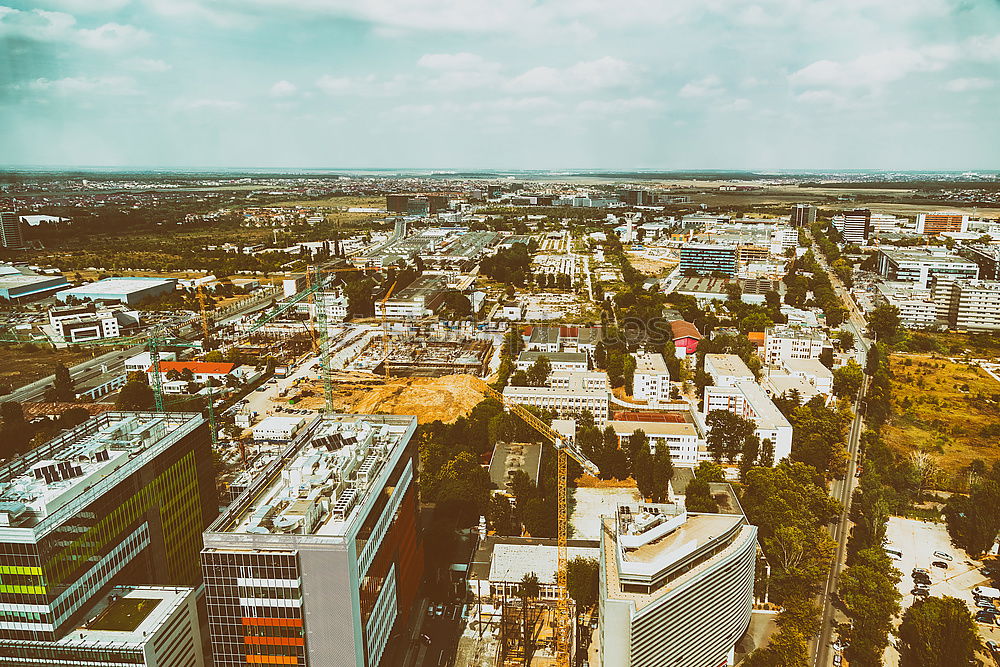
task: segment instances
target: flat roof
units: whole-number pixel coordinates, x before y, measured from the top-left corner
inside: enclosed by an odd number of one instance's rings
[[[538,483],[541,457],[541,443],[511,443],[497,442],[491,457],[489,469],[491,481],[501,490],[505,490],[508,481],[515,471],[522,470],[533,482]]]
[[[243,495],[208,529],[207,533],[262,535],[305,535],[345,538],[371,494],[381,489],[391,468],[390,462],[397,460],[416,428],[416,418],[407,416],[327,414],[315,419],[295,437],[279,458],[260,472],[252,481]],[[220,546],[206,540],[206,549]]]
[[[753,373],[742,359],[742,358],[734,354],[710,354],[705,354],[705,360],[706,372],[711,374],[713,370],[722,375],[729,377],[754,377]],[[711,370],[707,367],[711,366]]]
[[[7,515],[8,526],[0,526],[0,537],[4,532],[27,529],[44,534],[98,495],[137,470],[151,459],[202,424],[205,420],[200,413],[167,413],[105,412],[12,460],[0,469],[0,513]]]
[[[614,429],[617,433],[633,433],[637,430],[641,430],[647,435],[666,435],[689,436],[697,436],[697,431],[692,423],[680,422],[653,422],[622,420],[612,420],[608,422]]]
[[[137,586],[116,588],[95,607],[96,616],[91,616],[92,620],[69,633],[64,643],[80,641],[99,642],[121,642],[140,645],[151,639],[154,634],[195,591],[190,587],[169,587]]]
[[[556,581],[556,573],[558,566],[558,547],[553,545],[496,543],[493,547],[489,573],[489,581],[519,583],[525,575],[533,573],[537,576],[539,583],[545,585],[554,585]],[[598,558],[600,551],[598,547],[575,547],[567,547],[567,556],[569,560],[577,557],[590,558]]]
[[[536,360],[540,357],[546,357],[549,361],[572,362],[581,362],[586,363],[588,359],[586,352],[550,352],[535,350],[522,350],[519,355],[518,360]]]
[[[634,355],[636,362],[636,367],[635,372],[650,373],[666,373],[667,369],[665,361],[661,353],[646,353],[638,353]]]
[[[815,358],[807,359],[801,359],[794,358],[790,359],[783,359],[782,363],[786,369],[790,371],[803,373],[833,380],[833,372],[823,364],[820,360]]]
[[[735,385],[741,391],[756,415],[756,421],[763,427],[770,428],[791,427],[789,422],[757,382],[742,381]]]
[[[121,277],[119,278],[108,278],[95,282],[64,290],[64,293],[96,295],[103,294],[124,294],[141,291],[160,286],[173,286],[177,280],[152,277]]]

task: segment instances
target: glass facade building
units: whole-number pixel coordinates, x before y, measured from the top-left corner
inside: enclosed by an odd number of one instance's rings
[[[108,413],[99,415],[0,468],[0,639],[57,641],[86,615],[91,602],[119,584],[195,585],[201,582],[198,561],[202,530],[218,512],[207,424],[198,413]]]
[[[415,418],[394,416],[330,415],[318,418],[301,432],[275,463],[263,471],[205,534],[202,561],[215,667],[255,664],[327,667],[382,665],[394,630],[415,604],[424,569],[423,550],[419,531],[416,468]]]

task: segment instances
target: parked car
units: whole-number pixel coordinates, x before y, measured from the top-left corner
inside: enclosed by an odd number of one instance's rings
[[[946,569],[949,567],[947,563],[943,561],[937,560],[939,561],[933,561],[931,564],[932,566],[944,569]]]
[[[915,596],[921,597],[925,597],[930,595],[929,589],[924,588],[915,588],[911,590],[911,594]]]
[[[949,554],[945,552],[941,551],[933,551],[933,556],[949,561],[953,561],[953,557]]]
[[[912,573],[914,576],[920,573],[929,575],[929,570],[925,568],[913,568]]]
[[[442,604],[438,604],[435,609],[435,614],[438,616],[442,616],[444,613],[444,605]]]
[[[1000,653],[1000,645],[995,641],[991,640],[987,640],[985,643],[989,651],[996,657]]]

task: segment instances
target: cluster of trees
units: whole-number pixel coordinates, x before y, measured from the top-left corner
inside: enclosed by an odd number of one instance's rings
[[[870,334],[878,341],[891,342],[898,337],[901,331],[901,321],[898,308],[895,306],[884,304],[872,310],[868,315],[868,329]]]
[[[525,386],[540,387],[544,386],[551,372],[551,364],[547,356],[541,355],[536,360],[527,370],[517,370],[512,373],[509,381],[512,386]]]
[[[839,327],[846,318],[848,311],[834,291],[829,277],[816,260],[811,250],[801,257],[793,260],[783,280],[786,286],[785,302],[795,307],[817,307],[823,310],[827,325],[832,328]],[[808,298],[811,292],[812,298]]]
[[[978,632],[964,600],[948,596],[942,597],[931,597],[915,602],[904,614],[898,631],[901,667],[946,667],[974,664],[975,654],[980,644]]]
[[[593,357],[595,366],[606,371],[612,387],[624,387],[629,394],[633,389],[633,385],[636,362],[619,332],[611,327],[604,339],[596,344]]]
[[[116,409],[127,411],[139,411],[151,409],[154,404],[154,396],[153,391],[148,382],[148,378],[145,373],[137,371],[129,373],[125,384],[120,391],[116,400]]]
[[[28,450],[33,434],[33,430],[24,417],[22,406],[17,401],[7,401],[0,404],[0,459],[7,459]]]
[[[684,491],[685,497],[685,506],[687,510],[693,512],[716,513],[719,509],[719,503],[712,494],[710,484],[725,481],[724,470],[717,464],[703,460],[695,470],[695,477],[689,481]]]
[[[851,399],[857,395],[864,381],[864,371],[854,359],[850,359],[845,365],[833,371],[833,387],[834,395],[839,398]]]
[[[835,407],[826,406],[822,396],[817,396],[805,404],[793,408],[785,415],[793,426],[792,449],[791,458],[811,466],[826,479],[841,478],[846,474],[846,466],[849,456],[845,445],[848,427],[852,418],[848,404],[842,403]]]
[[[839,514],[840,504],[829,496],[821,477],[811,465],[795,461],[783,461],[773,468],[755,467],[748,471],[741,502],[749,522],[758,526],[758,539],[772,567],[768,588],[771,599],[783,608],[778,617],[779,630],[767,647],[751,654],[743,664],[758,667],[780,665],[789,667],[808,664],[807,638],[813,635],[819,620],[819,611],[814,602],[815,597],[821,589],[835,551],[835,543],[826,532],[825,526]]]
[[[988,471],[983,460],[975,460],[970,466],[970,491],[968,495],[955,494],[950,497],[945,508],[945,515],[950,536],[957,545],[976,557],[991,547],[996,536],[1000,531],[1000,462],[996,462]]]
[[[494,384],[494,388],[501,392],[507,384],[514,372],[515,364],[515,360],[524,346],[524,342],[517,327],[510,327],[505,335],[503,346],[501,353],[501,359],[497,375],[497,379]]]
[[[844,285],[848,287],[853,286],[853,271],[851,265],[843,256],[838,245],[842,240],[842,235],[827,222],[819,221],[812,225],[811,230],[816,245],[825,258],[827,262]]]
[[[534,281],[537,287],[544,289],[557,289],[568,290],[572,288],[573,284],[571,276],[565,273],[538,273],[534,275]]]
[[[593,417],[589,411],[583,410],[578,421],[577,446],[599,467],[601,479],[634,479],[641,495],[655,502],[665,502],[668,496],[668,485],[673,476],[673,466],[668,447],[658,447],[652,452],[648,436],[641,430],[637,430],[621,443],[613,428],[609,425],[602,430],[595,425]]]
[[[531,274],[530,268],[531,262],[531,254],[526,244],[516,243],[508,248],[503,248],[493,255],[486,257],[481,261],[480,268],[481,272],[495,281],[520,287],[524,287]]]
[[[724,460],[731,463],[739,459],[740,465],[741,479],[745,478],[748,471],[755,465],[770,467],[774,462],[774,443],[767,439],[761,440],[756,432],[757,426],[755,422],[727,410],[713,410],[706,416],[706,425],[710,431],[707,440],[708,450],[716,462]]]

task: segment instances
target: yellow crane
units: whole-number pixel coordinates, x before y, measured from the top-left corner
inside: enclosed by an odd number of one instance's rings
[[[387,292],[385,296],[380,302],[381,308],[381,317],[383,333],[384,375],[387,382],[390,378],[388,361],[389,345],[388,329],[386,311],[386,303],[391,296],[398,282],[394,281]]]
[[[556,663],[558,667],[570,667],[570,644],[573,621],[570,617],[570,608],[567,584],[567,544],[568,540],[567,477],[568,458],[572,458],[583,467],[585,471],[596,476],[599,471],[597,466],[568,439],[556,432],[547,424],[523,406],[508,399],[485,382],[479,379],[480,388],[486,396],[496,399],[507,409],[521,419],[554,445],[557,453],[557,501],[558,505],[557,536],[558,558],[557,577],[558,595],[556,611]]]
[[[207,311],[206,298],[203,286],[199,284],[197,287],[197,294],[200,310],[201,323],[203,335],[203,349],[208,349],[210,345],[210,333],[211,329]]]

